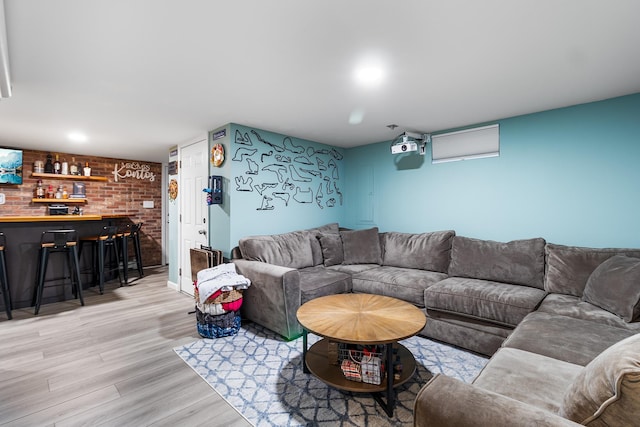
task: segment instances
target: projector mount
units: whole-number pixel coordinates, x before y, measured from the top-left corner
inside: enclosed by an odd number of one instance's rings
[[[400,154],[409,152],[418,151],[420,155],[424,155],[426,150],[427,143],[431,142],[431,134],[422,134],[414,132],[405,131],[396,137],[391,143],[391,154]]]

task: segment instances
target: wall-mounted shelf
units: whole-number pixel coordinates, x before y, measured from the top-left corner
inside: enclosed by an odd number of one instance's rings
[[[84,181],[95,181],[106,182],[108,177],[98,176],[90,176],[72,175],[68,175],[45,173],[39,173],[33,172],[30,176],[34,178],[57,179],[69,180]]]
[[[32,198],[32,202],[35,203],[57,203],[64,204],[71,203],[69,204],[80,203],[86,203],[88,199],[84,198],[69,198],[65,199],[51,198]]]

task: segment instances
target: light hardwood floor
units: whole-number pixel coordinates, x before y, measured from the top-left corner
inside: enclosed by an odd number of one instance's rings
[[[167,288],[167,268],[147,268],[145,277],[119,289],[117,281],[106,284],[105,295],[99,295],[94,287],[85,291],[85,307],[80,307],[78,300],[43,305],[38,316],[33,316],[33,308],[14,310],[12,320],[7,320],[3,310],[0,314],[0,425],[23,426],[244,426],[251,425],[229,405],[175,354],[173,348],[199,339],[193,314],[187,314],[194,306],[192,298]]]

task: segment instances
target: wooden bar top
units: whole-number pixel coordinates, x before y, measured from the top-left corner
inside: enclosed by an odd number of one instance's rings
[[[126,215],[119,215],[112,214],[108,215],[51,215],[29,216],[0,216],[0,223],[20,223],[36,222],[81,221],[94,221],[106,219],[124,219],[129,217]]]

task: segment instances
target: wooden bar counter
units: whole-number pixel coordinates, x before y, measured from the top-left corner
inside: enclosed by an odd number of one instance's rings
[[[35,286],[39,253],[40,239],[43,232],[48,230],[65,229],[75,229],[80,237],[99,234],[103,226],[130,222],[128,215],[41,215],[39,216],[0,216],[0,231],[4,232],[7,240],[6,253],[8,276],[13,308],[22,308],[31,306],[32,299]],[[42,304],[73,299],[69,286],[53,286],[45,289]],[[60,254],[53,254],[50,258],[46,279],[61,278],[68,274],[65,269],[66,265]],[[88,247],[82,253],[80,264],[83,288],[88,288],[91,280],[91,252]]]
[[[0,223],[20,223],[43,222],[77,221],[90,221],[101,220],[105,217],[98,215],[43,215],[39,216],[0,216]]]

